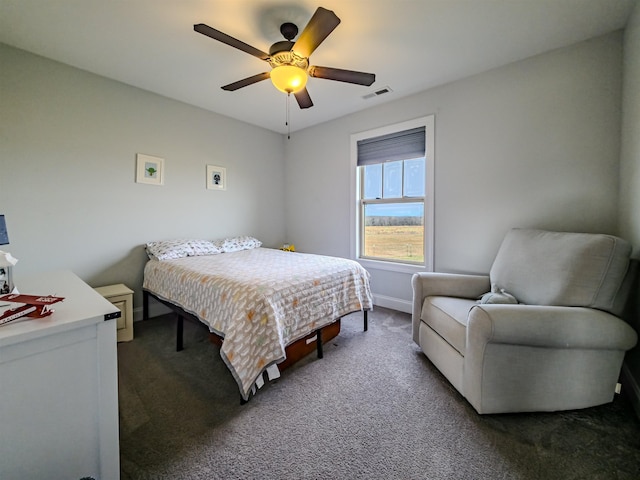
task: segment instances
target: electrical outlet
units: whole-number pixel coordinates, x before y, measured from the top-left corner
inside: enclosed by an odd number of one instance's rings
[[[616,383],[615,389],[615,393],[618,394],[622,393],[621,392],[622,386],[620,383]]]

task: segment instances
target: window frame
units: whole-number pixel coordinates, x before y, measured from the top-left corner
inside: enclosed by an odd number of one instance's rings
[[[434,261],[434,202],[435,182],[434,133],[435,115],[430,115],[411,120],[357,133],[351,135],[351,208],[350,235],[351,257],[367,268],[409,273],[414,273],[420,271],[433,271]],[[363,175],[357,165],[358,152],[357,143],[361,140],[420,127],[425,127],[425,197],[405,197],[393,199],[393,203],[410,202],[423,199],[424,211],[424,263],[407,263],[395,260],[374,259],[362,256],[362,244],[364,232],[363,211],[363,205],[360,196],[363,180]]]

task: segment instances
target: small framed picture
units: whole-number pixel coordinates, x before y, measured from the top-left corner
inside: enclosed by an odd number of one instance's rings
[[[164,185],[164,160],[163,158],[142,154],[137,154],[137,165],[136,182],[155,185]]]
[[[226,168],[212,165],[207,165],[207,189],[226,190]]]
[[[12,292],[14,287],[12,277],[12,273],[11,271],[12,267],[8,266],[9,267],[0,267],[0,294],[7,294]]]

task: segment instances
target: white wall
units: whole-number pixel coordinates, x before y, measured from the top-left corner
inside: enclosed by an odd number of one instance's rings
[[[640,1],[637,1],[624,35],[624,63],[622,112],[623,116],[622,133],[621,164],[620,215],[621,234],[633,242],[635,256],[640,258],[640,112]]]
[[[435,203],[435,269],[439,271],[487,272],[505,233],[510,227],[532,227],[576,231],[617,233],[622,46],[622,34],[619,32],[538,56],[405,98],[383,104],[337,120],[294,133],[286,145],[287,208],[286,213],[287,241],[294,243],[301,250],[348,257],[350,253],[349,236],[350,177],[349,138],[351,134],[435,113],[435,158],[436,180]],[[408,308],[411,297],[410,275],[371,270],[373,292],[384,298],[397,300]]]
[[[143,246],[148,241],[181,237],[216,238],[240,234],[253,234],[270,247],[284,242],[284,217],[283,136],[101,77],[0,44],[0,213],[5,213],[11,244],[1,247],[19,258],[16,274],[68,268],[93,286],[122,282],[136,290],[135,307],[140,308],[142,272],[146,257]],[[165,186],[157,186],[135,183],[136,152],[165,158]],[[207,163],[227,167],[227,191],[206,190],[205,172]]]
[[[634,257],[640,260],[640,1],[637,1],[624,34],[623,91],[622,112],[623,116],[622,127],[620,210],[620,234],[634,245]],[[640,346],[627,354],[625,362],[625,372],[628,377],[629,388],[634,392],[636,409],[640,415]],[[626,318],[640,333],[640,281],[637,281],[632,294],[633,301]]]
[[[20,259],[19,269],[25,272],[69,267],[92,285],[124,282],[139,291],[145,258],[142,245],[151,240],[181,236],[215,237],[244,233],[256,235],[271,247],[289,241],[304,251],[348,257],[350,253],[350,203],[349,139],[351,134],[435,113],[436,189],[436,227],[435,268],[439,271],[486,272],[506,230],[516,225],[566,230],[617,232],[622,38],[620,32],[542,55],[385,104],[293,134],[291,139],[5,46],[0,46],[0,196],[12,243],[6,248]],[[408,304],[411,298],[410,275],[372,270],[372,286],[377,295]],[[163,187],[135,184],[135,154],[141,152],[166,158],[166,183]],[[228,167],[228,191],[206,191],[204,173],[208,162]]]

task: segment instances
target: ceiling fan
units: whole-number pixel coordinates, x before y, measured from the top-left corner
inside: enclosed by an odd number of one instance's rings
[[[333,11],[319,7],[295,42],[293,41],[299,30],[295,24],[287,22],[281,25],[280,31],[286,40],[274,43],[266,53],[203,23],[194,25],[195,31],[250,54],[270,64],[272,70],[243,79],[221,87],[224,91],[234,91],[269,78],[278,89],[288,94],[293,93],[300,108],[310,108],[313,103],[306,88],[307,76],[369,86],[375,81],[375,74],[335,68],[309,65],[309,57],[326,38],[339,24],[340,20]]]

